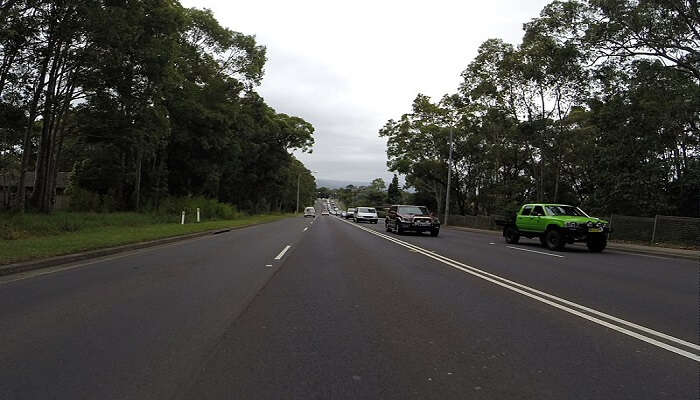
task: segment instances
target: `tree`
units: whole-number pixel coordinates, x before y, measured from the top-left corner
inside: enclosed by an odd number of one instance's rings
[[[73,168],[73,184],[104,199],[101,208],[130,210],[158,206],[162,196],[204,196],[232,202],[251,210],[287,208],[288,196],[282,193],[289,184],[282,176],[295,172],[311,187],[314,179],[290,153],[295,150],[312,151],[314,127],[301,118],[274,111],[255,91],[263,76],[266,52],[254,37],[222,27],[209,10],[189,9],[172,0],[97,1],[77,0],[45,1],[18,0],[0,3],[0,167],[5,171],[16,170],[19,177],[17,202],[20,209],[25,210],[25,176],[34,163],[36,179],[30,202],[32,208],[48,213],[52,208],[58,168]]]
[[[330,189],[326,187],[321,187],[317,189],[317,197],[320,198],[328,198],[332,197],[332,195],[333,191]]]
[[[560,40],[571,43],[582,49],[589,49],[591,64],[603,59],[630,59],[652,57],[669,64],[674,68],[700,79],[700,13],[697,0],[648,0],[644,1],[630,0],[571,0],[567,1],[554,1],[542,10],[540,17],[529,25],[540,25],[542,30],[547,31]]]
[[[444,194],[446,131],[454,131],[453,188],[450,197],[463,213],[505,213],[528,200],[577,203],[599,214],[617,212],[650,216],[658,212],[694,216],[700,214],[697,196],[700,159],[700,131],[698,61],[698,11],[696,1],[573,0],[552,2],[538,17],[526,24],[522,43],[517,47],[498,39],[485,40],[473,61],[464,69],[458,95],[447,95],[435,103],[419,93],[410,112],[386,123],[379,134],[388,138],[388,168],[406,176],[406,185],[415,188],[414,200],[440,208]]]
[[[391,182],[388,188],[387,193],[387,197],[388,203],[393,204],[398,204],[401,199],[401,190],[399,184],[398,175],[394,174]]]

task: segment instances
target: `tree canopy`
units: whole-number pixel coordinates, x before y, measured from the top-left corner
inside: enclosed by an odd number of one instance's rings
[[[630,215],[662,214],[700,216],[700,58],[700,16],[696,1],[569,0],[551,2],[538,17],[525,24],[522,43],[516,46],[494,38],[482,43],[474,60],[463,70],[459,90],[436,101],[418,93],[409,112],[386,123],[379,133],[388,139],[389,170],[405,175],[407,184],[415,188],[417,197],[430,200],[430,206],[440,211],[445,196],[450,129],[454,132],[453,182],[450,199],[462,214],[504,213],[529,200],[579,204],[595,213],[620,213]]]
[[[106,208],[123,210],[157,206],[164,196],[206,196],[235,204],[247,210],[293,210],[298,176],[303,176],[302,198],[314,196],[315,182],[309,171],[291,155],[292,150],[312,151],[314,127],[301,118],[276,112],[254,91],[263,78],[267,50],[252,36],[222,27],[209,10],[182,7],[178,1],[166,0],[101,1],[87,0],[17,0],[0,3],[0,167],[3,174],[17,177],[16,208],[49,211],[53,208],[57,171],[73,170],[73,188],[100,195]],[[32,194],[25,206],[25,178],[28,171],[36,171]]]

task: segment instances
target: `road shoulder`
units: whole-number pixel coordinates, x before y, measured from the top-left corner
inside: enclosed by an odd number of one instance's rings
[[[273,222],[279,219],[275,219],[235,226],[210,230],[188,234],[168,237],[164,238],[121,245],[52,257],[8,264],[4,265],[0,265],[0,276],[5,276],[25,272],[68,264],[81,261],[90,260],[121,253],[169,244],[227,232]]]
[[[654,255],[657,256],[695,260],[700,260],[700,251],[695,250],[679,249],[663,247],[649,246],[616,242],[612,241],[608,243],[607,249],[617,251],[636,254]],[[502,232],[498,231],[471,228],[455,226],[450,226],[446,229],[451,229],[463,231],[483,234],[495,236],[502,236]]]

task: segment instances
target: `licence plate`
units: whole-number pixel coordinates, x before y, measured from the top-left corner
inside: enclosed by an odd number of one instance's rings
[[[602,232],[602,228],[590,228],[588,231],[588,232],[595,233]]]
[[[414,224],[417,226],[429,226],[429,224],[431,223],[422,221],[418,221]]]

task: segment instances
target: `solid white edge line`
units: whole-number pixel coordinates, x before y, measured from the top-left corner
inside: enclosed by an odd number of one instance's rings
[[[374,230],[348,223],[375,235],[396,243],[404,247],[409,248],[452,267],[491,282],[508,289],[514,291],[588,320],[667,350],[694,360],[700,363],[700,356],[637,333],[575,310],[553,302],[543,297],[547,297],[614,321],[659,337],[700,351],[700,346],[651,329],[569,301],[509,280],[493,274],[478,269],[421,248],[415,245],[394,238]],[[517,286],[541,295],[542,297],[527,292],[512,286]],[[495,280],[499,278],[502,282]]]
[[[273,259],[278,260],[280,260],[290,248],[291,247],[290,245],[286,245],[286,247]]]
[[[517,247],[509,246],[504,246],[511,249],[529,252],[555,257],[564,258],[564,256],[543,252],[527,249]]]

